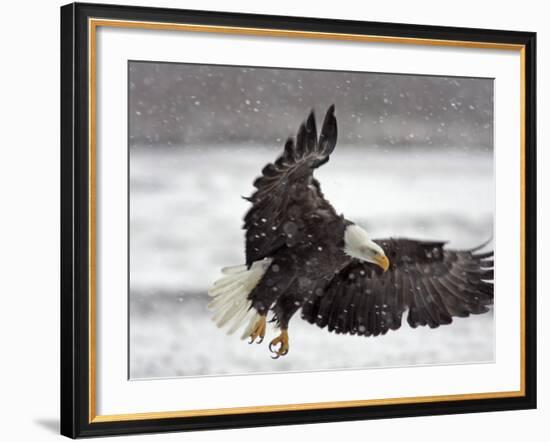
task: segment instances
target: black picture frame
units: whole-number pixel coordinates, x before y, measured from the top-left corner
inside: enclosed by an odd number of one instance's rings
[[[536,408],[536,93],[536,33],[524,32],[337,20],[139,7],[74,3],[61,7],[61,330],[61,434],[72,438],[93,436],[294,424],[433,415]],[[90,191],[88,178],[90,162],[87,148],[89,137],[89,101],[88,96],[89,30],[88,21],[91,17],[121,20],[287,30],[321,33],[336,33],[422,39],[522,45],[524,53],[524,247],[524,361],[524,396],[429,402],[282,411],[190,417],[175,417],[95,422],[90,419],[90,352],[89,259],[90,255],[89,230],[90,221],[89,204]]]

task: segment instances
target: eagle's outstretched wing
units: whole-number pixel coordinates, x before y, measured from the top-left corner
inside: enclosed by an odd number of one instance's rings
[[[493,252],[476,253],[476,249],[466,251],[446,250],[442,242],[427,242],[404,239],[374,240],[383,248],[391,263],[389,271],[383,273],[374,265],[354,260],[331,281],[322,295],[307,301],[302,308],[302,318],[330,331],[369,336],[375,336],[400,328],[403,314],[408,309],[407,322],[413,327],[428,325],[432,328],[451,323],[454,316],[463,317],[486,312],[493,299]]]
[[[267,164],[262,171],[262,175],[253,182],[257,190],[248,199],[253,205],[244,217],[244,226],[246,230],[246,263],[248,267],[254,262],[272,255],[279,248],[296,244],[302,239],[298,236],[304,232],[300,224],[307,214],[317,211],[324,211],[331,216],[337,216],[331,205],[324,198],[317,180],[313,179],[313,170],[327,162],[336,144],[337,134],[337,126],[333,104],[327,111],[319,138],[317,138],[317,131],[313,110],[306,121],[300,127],[295,140],[289,138],[285,145],[284,151],[274,163]]]

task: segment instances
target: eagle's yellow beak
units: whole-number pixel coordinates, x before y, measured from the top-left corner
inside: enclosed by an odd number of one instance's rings
[[[387,271],[390,265],[390,261],[389,260],[386,256],[382,255],[382,256],[376,258],[376,262],[378,266],[382,268],[384,271],[385,272]]]

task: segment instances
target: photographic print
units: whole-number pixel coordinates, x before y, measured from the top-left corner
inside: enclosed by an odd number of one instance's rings
[[[128,61],[129,166],[129,379],[399,367],[426,365],[487,363],[494,362],[493,234],[495,198],[492,79],[238,66]]]
[[[61,7],[61,434],[74,438],[96,436],[297,424],[536,408],[536,33],[526,32],[108,5],[72,4]]]

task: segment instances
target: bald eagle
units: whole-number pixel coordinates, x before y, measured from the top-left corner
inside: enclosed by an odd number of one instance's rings
[[[340,215],[324,197],[319,183],[313,176],[314,170],[326,163],[335,148],[337,137],[337,125],[334,104],[327,111],[319,137],[313,110],[299,128],[296,139],[289,138],[282,153],[274,163],[267,164],[254,182],[255,191],[247,200],[253,204],[243,219],[246,232],[246,264],[222,269],[223,275],[208,292],[213,298],[209,305],[218,327],[228,326],[231,334],[244,325],[243,339],[262,342],[266,332],[266,318],[270,312],[280,333],[268,346],[275,359],[289,352],[288,322],[300,308],[301,317],[308,322],[336,333],[364,336],[378,336],[400,328],[403,314],[408,311],[407,321],[411,327],[426,326],[432,328],[451,323],[453,317],[465,317],[486,312],[493,301],[493,251],[480,253],[482,246],[468,250],[453,250],[445,248],[445,242],[394,238],[374,239],[360,226]]]

